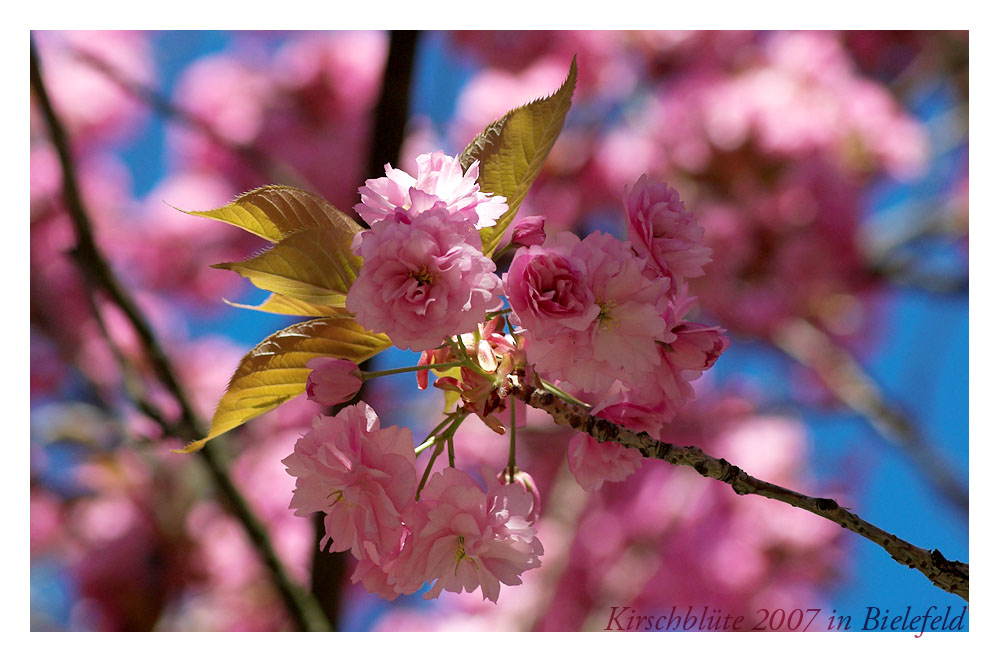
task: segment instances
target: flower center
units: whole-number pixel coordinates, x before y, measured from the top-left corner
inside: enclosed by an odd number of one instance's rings
[[[430,285],[434,283],[437,275],[428,273],[426,266],[422,266],[419,272],[411,272],[409,275],[421,285]]]
[[[464,545],[465,540],[463,536],[458,536],[457,541],[458,544],[455,555],[455,573],[457,574],[459,565],[464,560],[470,561],[475,568],[477,565],[475,559],[468,557]]]
[[[615,301],[600,301],[596,303],[601,307],[596,319],[601,330],[608,330],[616,328],[619,325],[613,316],[613,312],[617,305]]]

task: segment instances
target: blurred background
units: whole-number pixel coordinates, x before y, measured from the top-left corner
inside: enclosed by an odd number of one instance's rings
[[[695,318],[727,327],[733,346],[696,385],[700,396],[665,430],[666,441],[699,445],[767,481],[837,500],[877,526],[953,559],[968,561],[968,34],[964,32],[323,32],[37,32],[32,33],[48,97],[71,142],[80,192],[98,248],[148,321],[202,421],[208,420],[242,354],[295,319],[232,307],[222,300],[257,305],[267,296],[236,275],[208,265],[245,258],[266,243],[235,228],[175,210],[215,208],[259,184],[284,183],[316,191],[345,212],[358,202],[357,189],[387,161],[413,172],[415,155],[440,148],[455,155],[486,125],[509,109],[556,90],[576,54],[580,76],[566,125],[520,214],[546,214],[550,231],[625,233],[621,196],[643,172],[671,183],[703,224],[715,259],[692,285],[700,299]],[[84,280],[88,262],[64,202],[60,161],[37,94],[32,95],[30,168],[31,276],[31,626],[33,630],[281,630],[299,627],[267,564],[224,498],[209,463],[169,452],[186,442],[171,423],[185,415],[120,307]],[[425,602],[418,594],[387,602],[348,582],[354,559],[318,551],[317,519],[296,518],[288,508],[294,482],[280,463],[319,411],[301,397],[210,445],[265,530],[279,560],[338,630],[592,630],[606,627],[611,606],[631,605],[644,614],[706,608],[759,620],[758,610],[823,609],[812,630],[825,629],[829,614],[850,615],[859,629],[868,605],[894,613],[967,604],[891,560],[882,549],[813,515],[733,490],[688,470],[649,462],[633,477],[592,494],[579,489],[565,462],[567,433],[532,413],[519,440],[519,465],[534,475],[542,494],[542,567],[524,574],[524,586],[503,588],[498,606],[469,594]],[[409,425],[421,439],[439,419],[441,393],[417,392],[411,375],[372,382],[363,394],[387,424]],[[475,473],[504,466],[507,441],[469,423],[457,437],[458,462]],[[374,359],[381,368],[414,363],[416,356],[392,349]]]

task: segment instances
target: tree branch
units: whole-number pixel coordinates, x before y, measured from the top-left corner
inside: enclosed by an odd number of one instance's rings
[[[132,80],[109,63],[90,53],[77,49],[72,49],[73,56],[84,64],[103,74],[107,79],[123,91],[151,108],[168,119],[187,126],[201,133],[210,140],[239,158],[244,165],[255,171],[271,183],[284,184],[310,190],[316,189],[303,176],[289,164],[275,157],[253,144],[232,140],[221,134],[208,122],[177,105],[154,89],[136,80]]]
[[[410,31],[391,31],[389,38],[389,48],[382,80],[381,90],[373,118],[367,175],[373,178],[384,176],[383,165],[387,162],[397,163],[404,136],[409,104],[409,88],[418,33]],[[324,515],[313,516],[316,542],[312,556],[311,591],[334,627],[339,624],[343,595],[344,581],[348,574],[348,552],[327,551],[321,543],[325,535]],[[329,415],[335,415],[341,409],[362,400],[368,387],[367,382],[350,401],[332,409]],[[370,360],[361,365],[361,370],[368,370],[371,364]]]
[[[374,111],[371,149],[367,171],[370,177],[384,177],[384,163],[398,161],[400,149],[404,139],[406,123],[409,110],[409,96],[413,64],[419,32],[410,30],[392,30],[390,34],[390,43],[383,78],[381,93]]]
[[[785,353],[815,373],[845,405],[865,418],[882,436],[902,449],[944,498],[967,518],[969,505],[967,489],[953,473],[949,465],[920,434],[917,428],[904,413],[888,402],[875,383],[847,351],[834,344],[827,335],[805,320],[799,319],[788,323],[771,337],[771,341]]]
[[[50,138],[58,154],[62,172],[62,189],[64,201],[76,233],[77,244],[72,255],[91,289],[104,291],[128,318],[156,375],[177,401],[182,411],[181,419],[170,432],[182,438],[199,438],[203,436],[202,427],[151,328],[131,297],[115,276],[96,243],[91,229],[92,225],[78,189],[74,163],[67,135],[51,104],[42,76],[35,44],[30,41],[30,84],[48,127]],[[216,449],[206,448],[199,456],[208,469],[214,485],[241,524],[268,569],[281,596],[298,627],[310,630],[329,630],[329,625],[310,594],[298,587],[288,574],[271,543],[266,528],[255,516],[231,479]]]
[[[555,422],[587,434],[604,443],[616,443],[639,450],[643,456],[693,468],[703,476],[728,483],[738,495],[754,494],[781,501],[829,520],[866,538],[880,546],[895,560],[904,566],[919,569],[935,586],[969,600],[969,564],[948,560],[939,551],[920,548],[871,524],[840,506],[833,499],[808,496],[754,477],[722,458],[716,458],[693,446],[680,446],[655,440],[645,433],[636,433],[626,428],[591,415],[583,408],[566,402],[547,392],[530,385],[514,387],[511,393],[531,406],[546,411]]]

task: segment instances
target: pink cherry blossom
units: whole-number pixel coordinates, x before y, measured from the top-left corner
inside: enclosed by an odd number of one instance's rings
[[[373,331],[386,333],[398,348],[420,351],[439,346],[444,338],[471,328],[485,319],[486,312],[499,306],[500,280],[494,273],[496,265],[475,246],[465,241],[478,242],[477,233],[463,236],[455,231],[453,217],[441,200],[428,209],[412,216],[399,212],[395,221],[378,223],[371,229],[359,234],[355,241],[354,250],[365,259],[362,270],[348,293],[346,304],[358,323]]]
[[[581,487],[588,491],[598,491],[605,481],[621,481],[634,473],[641,464],[642,457],[639,451],[610,442],[602,443],[583,433],[579,433],[571,439],[568,450],[568,459],[570,468]]]
[[[294,452],[283,460],[288,473],[296,477],[296,486],[290,506],[300,517],[319,511],[325,513],[326,536],[320,543],[324,548],[328,539],[333,541],[333,551],[349,550],[359,559],[375,557],[398,549],[407,511],[412,508],[416,484],[415,460],[412,435],[409,429],[394,426],[382,429],[377,415],[368,404],[362,402],[345,408],[334,417],[318,417],[314,422],[313,429],[296,442]]]
[[[331,407],[348,401],[359,391],[363,383],[358,365],[351,361],[329,357],[317,357],[307,362],[306,366],[312,370],[307,381],[306,390],[307,396],[312,400],[322,405]]]
[[[532,499],[532,506],[529,512],[525,517],[526,521],[530,524],[534,524],[537,520],[541,511],[541,496],[535,481],[533,477],[527,472],[520,470],[516,470],[511,481],[508,469],[504,469],[497,476],[498,483],[501,485],[519,485]]]
[[[516,252],[509,268],[503,278],[505,293],[512,307],[514,322],[530,330],[533,336],[551,336],[570,330],[585,330],[600,313],[600,307],[594,301],[594,293],[587,283],[584,262],[563,246],[547,248],[536,246],[520,249]]]
[[[494,485],[486,492],[467,474],[455,468],[447,468],[431,477],[415,510],[411,553],[396,568],[396,582],[403,592],[411,592],[425,581],[435,581],[424,599],[437,598],[443,590],[456,593],[471,592],[480,587],[484,598],[497,602],[501,584],[520,585],[523,571],[541,566],[539,558],[543,550],[528,519],[533,507],[533,498],[519,485]]]
[[[500,420],[492,414],[505,411],[508,405],[509,383],[507,379],[513,372],[527,369],[525,354],[516,338],[496,331],[502,322],[501,317],[496,317],[477,327],[478,334],[466,332],[457,338],[457,343],[465,348],[465,353],[478,365],[478,370],[463,365],[456,376],[450,375],[439,377],[434,384],[436,388],[461,394],[460,406],[466,410],[475,413],[492,429],[499,434],[507,432]],[[419,364],[443,363],[461,360],[450,346],[422,352]],[[427,388],[428,376],[426,370],[417,374],[418,388]]]
[[[394,218],[397,209],[409,210],[417,202],[412,199],[415,190],[444,201],[450,214],[467,217],[477,229],[495,225],[497,220],[507,209],[506,198],[481,192],[477,180],[479,173],[479,163],[475,161],[464,174],[457,157],[450,157],[439,151],[417,156],[417,173],[416,178],[402,170],[385,165],[386,177],[366,180],[366,185],[358,189],[363,202],[353,207],[363,219],[373,226],[382,221]]]
[[[667,278],[650,278],[644,274],[645,262],[633,255],[628,245],[606,234],[596,232],[581,240],[571,233],[559,233],[550,251],[560,255],[570,264],[575,260],[583,281],[536,278],[534,287],[529,287],[523,276],[533,274],[529,265],[519,265],[518,270],[508,273],[507,288],[511,306],[525,330],[527,358],[545,378],[565,380],[588,393],[609,389],[617,379],[629,385],[639,377],[655,370],[660,362],[657,343],[673,340],[661,315],[669,304],[668,291],[671,281]],[[580,314],[559,316],[554,320],[535,314],[529,302],[548,302],[554,299],[571,301]],[[549,252],[532,246],[526,259],[531,262],[531,250],[540,260]],[[529,293],[519,299],[510,293]],[[573,290],[574,296],[566,298],[566,292]],[[557,333],[550,330],[561,325]]]
[[[544,226],[546,216],[528,216],[520,219],[513,225],[512,240],[513,243],[521,246],[531,246],[540,245],[545,241],[546,237]]]
[[[642,456],[638,450],[610,442],[602,443],[584,433],[576,433],[570,441],[567,454],[570,469],[580,486],[589,491],[598,491],[606,481],[616,482],[623,480],[634,473],[641,466]],[[642,430],[657,426],[657,422],[652,422],[649,410],[633,404],[624,402],[601,409],[595,408],[594,415],[612,422]]]
[[[664,385],[673,383],[686,399],[694,398],[694,392],[689,383],[701,376],[702,373],[712,367],[730,344],[729,338],[723,334],[723,329],[695,323],[683,323],[672,330],[677,339],[668,346],[661,347],[661,355],[664,365],[670,369],[658,373],[660,385]],[[664,391],[670,396],[674,395],[673,386],[669,387],[664,386]]]
[[[653,183],[643,174],[630,191],[626,190],[625,203],[629,241],[639,256],[648,260],[648,264],[655,274],[670,277],[676,289],[679,279],[693,278],[704,274],[703,266],[711,260],[711,249],[701,244],[704,231],[690,212],[686,210],[677,191],[665,183]]]

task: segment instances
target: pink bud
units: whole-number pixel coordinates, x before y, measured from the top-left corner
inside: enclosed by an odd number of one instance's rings
[[[342,359],[335,359],[331,357],[317,357],[309,361],[306,366],[312,370],[308,378],[306,387],[307,395],[310,399],[324,406],[333,406],[349,401],[360,389],[363,383],[360,370],[356,363]]]
[[[541,244],[546,240],[546,235],[544,229],[545,216],[530,216],[519,219],[514,225],[512,240],[513,243],[523,246],[532,246]]]
[[[516,470],[512,481],[506,468],[497,475],[498,482],[502,485],[516,484],[521,486],[525,492],[532,497],[532,506],[525,520],[532,525],[538,518],[540,514],[541,504],[540,494],[534,480],[531,475],[526,472],[520,470]]]

